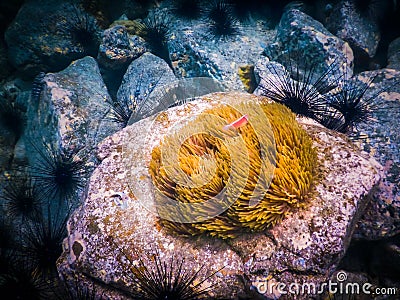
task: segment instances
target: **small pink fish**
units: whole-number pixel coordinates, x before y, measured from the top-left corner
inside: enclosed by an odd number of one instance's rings
[[[237,129],[247,124],[248,122],[248,115],[246,114],[241,117],[233,122],[229,124],[224,126],[223,129],[223,130],[236,129]]]

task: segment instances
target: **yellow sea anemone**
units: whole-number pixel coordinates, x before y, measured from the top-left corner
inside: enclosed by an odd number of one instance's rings
[[[156,189],[156,205],[160,218],[160,224],[172,232],[179,234],[196,235],[204,233],[223,238],[233,238],[242,232],[251,231],[264,231],[283,219],[291,210],[302,205],[312,189],[316,176],[317,155],[310,138],[297,122],[293,113],[282,104],[262,102],[244,102],[234,106],[221,104],[202,113],[189,123],[185,124],[164,138],[161,144],[153,149],[149,170]],[[237,128],[227,126],[245,114],[249,116],[247,123]]]

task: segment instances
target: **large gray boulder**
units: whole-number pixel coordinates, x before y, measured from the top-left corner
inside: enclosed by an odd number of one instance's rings
[[[86,57],[73,62],[64,70],[57,73],[48,73],[42,80],[42,90],[38,97],[31,97],[27,113],[27,129],[25,133],[26,138],[21,140],[21,142],[17,147],[27,147],[26,155],[30,156],[30,145],[33,141],[39,148],[42,141],[48,144],[59,145],[65,153],[75,154],[80,152],[88,158],[97,143],[118,130],[119,126],[111,121],[111,112],[110,97],[104,84],[96,61],[91,57]]]
[[[117,93],[117,103],[122,104],[125,108],[130,107],[130,110],[138,112],[141,108],[143,114],[158,106],[157,97],[153,98],[154,101],[148,101],[149,97],[156,88],[159,89],[169,84],[173,83],[177,79],[169,66],[163,59],[148,52],[133,61],[127,69]],[[147,108],[143,108],[145,104]]]
[[[334,7],[331,14],[326,23],[327,28],[338,37],[348,42],[357,55],[364,58],[371,58],[375,56],[381,36],[378,25],[368,14],[360,14],[354,6],[353,1],[339,1]]]
[[[370,78],[376,76],[374,81],[366,92],[364,99],[373,98],[373,121],[359,125],[359,130],[360,136],[355,140],[361,149],[371,154],[378,162],[384,166],[385,173],[384,177],[372,195],[372,200],[369,204],[364,215],[357,226],[356,235],[357,238],[373,240],[392,237],[400,233],[400,134],[398,128],[398,121],[400,118],[400,71],[391,69],[383,69],[379,70],[363,72],[355,78],[360,82],[365,82]]]
[[[102,43],[100,44],[98,56],[97,58],[100,66],[104,67],[105,69],[116,70],[120,69],[125,68],[129,65],[132,60],[137,58],[145,52],[145,44],[143,40],[140,44],[139,38],[134,39],[129,37],[128,33],[125,27],[120,25],[116,25],[104,31],[103,34]]]
[[[269,59],[283,63],[288,67],[288,63],[299,68],[300,72],[303,69],[313,70],[313,74],[317,77],[329,71],[334,62],[338,68],[334,75],[339,76],[344,73],[346,76],[351,77],[353,73],[353,52],[347,43],[340,38],[330,33],[322,24],[303,12],[297,9],[287,9],[282,16],[279,24],[277,27],[277,34],[274,42],[266,47],[264,52]]]
[[[320,176],[315,192],[304,208],[292,212],[287,218],[267,232],[255,234],[243,234],[235,239],[225,241],[204,236],[194,238],[180,237],[170,234],[157,225],[157,214],[152,212],[154,200],[154,188],[148,172],[152,149],[159,144],[164,136],[174,130],[174,125],[177,121],[186,120],[205,110],[213,107],[222,101],[233,104],[243,101],[259,101],[259,96],[234,92],[210,94],[183,106],[174,107],[156,117],[144,119],[107,138],[99,145],[97,155],[102,161],[91,177],[84,203],[71,217],[68,224],[68,236],[64,242],[64,251],[58,262],[58,269],[67,281],[73,282],[73,276],[77,276],[83,284],[90,288],[96,285],[96,292],[105,294],[111,299],[127,299],[132,283],[132,267],[141,259],[150,272],[156,267],[153,259],[156,252],[166,263],[173,257],[176,262],[185,257],[183,269],[195,271],[204,266],[198,275],[199,279],[207,278],[203,285],[213,287],[207,297],[214,299],[232,299],[245,289],[242,279],[262,290],[262,284],[269,283],[313,282],[318,285],[327,280],[331,270],[335,269],[348,246],[356,223],[368,202],[370,191],[379,182],[381,175],[381,166],[365,152],[360,152],[345,136],[326,129],[307,119],[298,120],[312,138],[318,153]],[[282,299],[292,299],[291,295],[282,295]],[[297,299],[309,299],[307,294]],[[213,276],[206,278],[215,271]]]

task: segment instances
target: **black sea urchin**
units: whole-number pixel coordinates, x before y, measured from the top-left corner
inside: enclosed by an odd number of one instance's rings
[[[70,12],[69,17],[62,21],[58,23],[59,31],[61,34],[69,38],[75,48],[73,50],[84,55],[89,55],[95,57],[97,56],[98,49],[100,42],[100,29],[97,24],[96,19],[91,15],[86,12],[79,6],[74,4],[69,8]]]
[[[56,215],[52,216],[51,208],[48,208],[48,212],[45,218],[38,222],[33,223],[28,226],[24,238],[26,244],[24,253],[30,264],[34,274],[39,274],[47,278],[53,278],[57,275],[56,262],[62,252],[62,242],[67,233],[66,228],[66,224],[70,213],[63,215],[60,208],[58,208]]]
[[[85,285],[79,278],[74,276],[72,283],[68,282],[66,278],[61,274],[59,289],[56,292],[54,299],[61,300],[98,300],[107,299],[102,293],[100,294],[96,287],[93,283],[89,285]]]
[[[295,114],[319,120],[326,111],[327,102],[324,95],[336,86],[336,82],[330,82],[328,77],[334,77],[336,68],[335,63],[326,71],[319,76],[316,72],[316,65],[305,65],[304,69],[300,70],[299,57],[294,64],[290,57],[285,60],[285,69],[279,64],[272,62],[267,64],[267,69],[271,76],[264,77],[264,81],[260,89],[262,94],[279,103],[283,104],[292,110]]]
[[[371,84],[376,76],[375,76],[362,83],[351,80],[346,81],[339,91],[333,94],[329,105],[333,108],[340,112],[343,117],[344,122],[337,130],[344,133],[351,131],[358,123],[372,121],[373,119],[372,112],[378,108],[375,103],[376,93],[369,97],[364,97]]]
[[[67,154],[66,151],[54,148],[54,146],[49,146],[43,143],[40,147],[34,143],[32,141],[31,144],[38,154],[38,158],[34,165],[31,167],[30,174],[38,188],[40,192],[39,195],[42,200],[52,201],[53,200],[57,200],[61,202],[66,201],[71,201],[76,192],[83,189],[85,177],[87,173],[85,166],[86,160],[78,157],[77,155],[71,154]]]
[[[139,73],[135,88],[135,90],[132,96],[128,97],[127,96],[123,97],[119,100],[111,100],[108,102],[111,106],[112,112],[110,119],[116,123],[120,125],[121,129],[127,126],[130,119],[137,107],[141,93],[142,86],[143,80],[143,73]]]
[[[236,35],[239,31],[238,26],[238,21],[235,15],[231,4],[226,1],[222,0],[211,1],[213,2],[206,8],[206,14],[209,24],[209,33],[215,38],[226,38],[230,36]]]
[[[41,72],[34,78],[34,79],[32,83],[31,94],[31,98],[33,103],[39,103],[39,102],[44,85],[44,78],[46,74],[47,73]]]
[[[0,274],[0,294],[4,296],[6,295],[7,299],[19,299],[23,300],[27,299],[34,300],[51,299],[51,294],[48,283],[40,276],[32,272],[28,265],[21,263],[15,266],[6,273]]]
[[[144,32],[143,37],[145,40],[148,47],[153,54],[165,60],[172,69],[172,64],[169,55],[168,45],[167,44],[170,32],[169,27],[170,20],[167,14],[160,12],[151,12],[144,21]]]
[[[202,271],[203,267],[196,271],[191,270],[189,271],[185,269],[185,262],[184,258],[175,261],[173,256],[168,263],[162,260],[158,251],[155,251],[154,256],[150,258],[154,265],[148,266],[140,257],[138,265],[133,264],[130,258],[125,255],[131,264],[132,276],[137,285],[136,290],[131,293],[135,299],[152,300],[164,300],[168,299],[175,300],[190,300],[199,299],[210,291],[211,286],[205,287],[202,286],[205,281],[215,274],[214,272],[203,279],[199,279],[199,273]]]
[[[4,216],[1,216],[0,223],[0,254],[3,254],[6,249],[9,249],[14,248],[15,243],[14,242],[14,229],[4,218]]]
[[[111,105],[111,110],[112,110],[110,119],[114,122],[116,123],[122,128],[126,127],[134,110],[136,106],[136,104],[134,100],[132,101],[126,97],[125,97],[121,100],[123,101],[118,101],[112,100],[108,103]]]
[[[346,131],[345,128],[345,121],[343,115],[338,111],[334,109],[327,104],[326,108],[325,106],[325,111],[320,115],[317,121],[325,127],[329,129],[344,133]]]
[[[5,201],[5,205],[6,211],[11,218],[20,218],[23,224],[27,220],[36,221],[41,215],[42,203],[38,196],[36,186],[28,179],[22,179],[10,181],[3,191],[3,195],[0,197]]]
[[[149,103],[150,96],[153,91],[157,88],[160,81],[163,75],[153,80],[146,86],[143,82],[143,72],[138,77],[133,95],[133,97],[120,97],[123,98],[119,101],[112,100],[108,102],[111,106],[112,112],[110,119],[118,124],[123,128],[130,124],[138,121],[151,115],[154,108],[154,103]],[[164,109],[168,109],[168,105],[165,105]]]

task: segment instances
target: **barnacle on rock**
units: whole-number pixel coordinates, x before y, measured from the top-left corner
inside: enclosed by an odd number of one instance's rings
[[[205,111],[194,120],[173,133],[166,136],[160,145],[153,149],[149,170],[156,188],[156,205],[160,218],[160,223],[173,232],[186,235],[196,235],[204,233],[223,238],[232,238],[245,231],[263,231],[278,223],[293,209],[302,206],[312,189],[316,176],[316,152],[312,145],[311,139],[295,120],[295,115],[282,104],[263,102],[257,103],[241,103],[236,108],[223,104]],[[225,130],[223,124],[229,124],[240,117],[242,113],[249,114],[249,123],[237,129]],[[193,218],[193,207],[198,210]]]

